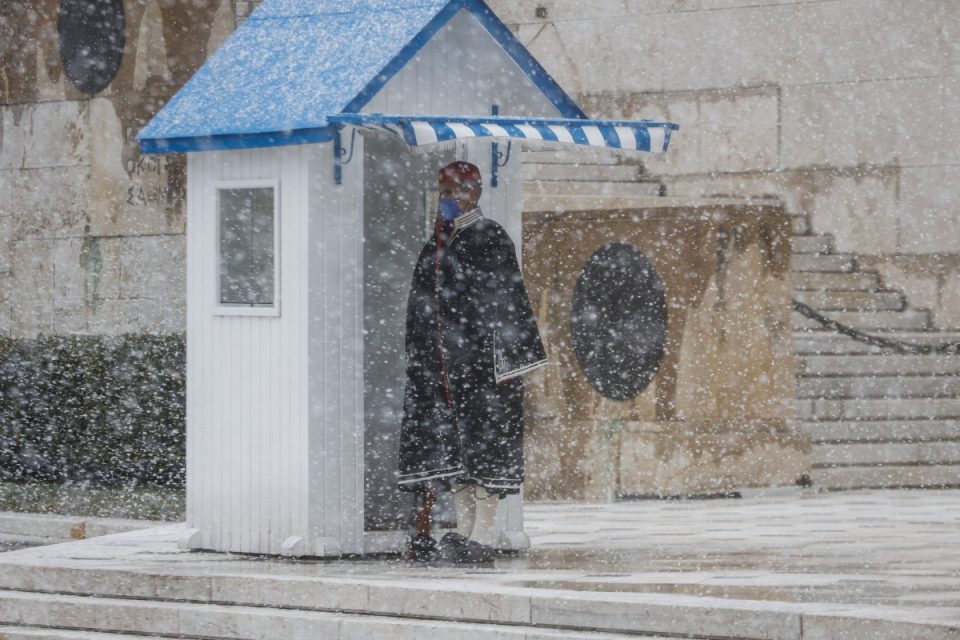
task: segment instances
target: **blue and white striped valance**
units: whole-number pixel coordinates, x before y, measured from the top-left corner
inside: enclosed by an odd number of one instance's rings
[[[421,147],[474,138],[488,138],[496,140],[520,140],[536,142],[536,146],[583,146],[623,151],[662,153],[667,152],[672,132],[680,127],[670,122],[566,119],[521,118],[501,116],[479,117],[410,116],[370,114],[339,114],[329,116],[330,123],[386,131],[402,139],[411,147]]]

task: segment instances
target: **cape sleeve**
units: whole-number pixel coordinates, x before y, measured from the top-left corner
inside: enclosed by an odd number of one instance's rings
[[[501,226],[487,220],[477,237],[477,244],[471,252],[475,258],[474,296],[481,319],[491,340],[490,363],[497,383],[527,374],[543,366],[548,362],[516,256],[514,244]]]

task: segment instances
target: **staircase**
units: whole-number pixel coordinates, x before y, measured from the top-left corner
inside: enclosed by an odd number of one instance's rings
[[[830,489],[877,487],[925,487],[960,486],[960,355],[921,355],[892,353],[825,329],[818,323],[794,313],[794,345],[798,358],[796,411],[800,427],[812,437],[813,485]],[[795,218],[793,242],[795,298],[834,320],[864,333],[904,343],[932,345],[959,342],[960,334],[931,330],[929,311],[910,309],[902,292],[884,288],[877,272],[860,269],[854,255],[835,253],[832,236],[812,234],[802,217]]]
[[[920,355],[900,354],[868,345],[831,330],[794,312],[794,340],[797,363],[796,416],[799,428],[810,435],[813,443],[811,480],[816,487],[827,489],[960,486],[960,355]],[[910,308],[903,292],[885,288],[877,272],[860,268],[855,255],[836,253],[832,236],[812,233],[806,216],[793,216],[793,270],[796,299],[835,321],[867,334],[910,344],[938,344],[960,342],[960,334],[933,331],[929,311]],[[623,208],[657,194],[660,185],[643,181],[642,167],[599,156],[573,156],[540,152],[524,153],[525,209],[549,210],[561,206],[585,210]]]

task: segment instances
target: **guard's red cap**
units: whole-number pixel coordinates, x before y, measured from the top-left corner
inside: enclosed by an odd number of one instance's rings
[[[476,166],[470,163],[462,161],[457,161],[442,168],[439,172],[439,185],[472,183],[479,185],[483,182],[480,171]]]

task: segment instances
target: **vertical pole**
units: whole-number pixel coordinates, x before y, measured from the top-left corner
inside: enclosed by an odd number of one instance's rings
[[[343,152],[342,143],[341,128],[337,126],[336,130],[334,144],[334,180],[336,185],[342,185],[342,174],[343,170],[342,159]]]
[[[499,170],[499,144],[495,142],[491,146],[492,152],[491,175],[491,188],[498,188],[499,176],[498,174]],[[499,115],[499,105],[492,105],[492,115],[495,116]]]

